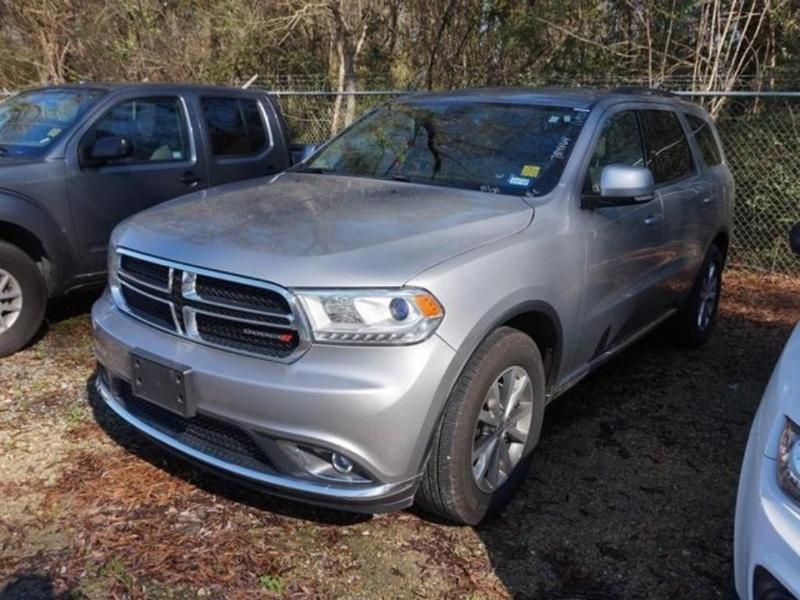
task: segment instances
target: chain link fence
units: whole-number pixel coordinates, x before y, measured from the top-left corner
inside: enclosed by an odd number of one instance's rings
[[[731,249],[731,262],[738,266],[770,272],[800,275],[800,260],[789,250],[788,231],[794,223],[800,222],[800,93],[686,93],[681,94],[696,102],[709,106],[722,100],[716,119],[737,188],[737,199],[734,217],[734,231]],[[340,117],[334,125],[337,97],[340,103],[339,115],[344,113],[347,100],[354,101],[356,116],[385,101],[408,92],[390,91],[359,92],[350,95],[327,92],[272,91],[280,103],[294,138],[301,143],[318,143],[324,141],[344,125]]]

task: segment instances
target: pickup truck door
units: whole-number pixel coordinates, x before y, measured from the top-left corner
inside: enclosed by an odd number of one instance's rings
[[[262,95],[239,95],[216,92],[198,97],[203,133],[209,159],[209,184],[213,186],[245,179],[273,174],[287,168],[290,164],[289,151],[284,137],[283,126],[267,97]]]
[[[78,247],[83,249],[81,271],[102,273],[106,268],[106,252],[111,231],[122,220],[149,207],[206,186],[204,167],[198,153],[189,105],[181,94],[161,93],[155,95],[131,95],[119,96],[84,125],[67,147],[67,185]],[[91,149],[98,140],[110,137],[125,137],[132,143],[134,153],[130,157],[102,162],[92,161]]]
[[[575,364],[584,364],[598,357],[629,335],[644,327],[658,317],[661,305],[660,269],[663,238],[663,217],[661,201],[658,196],[649,202],[630,205],[581,210],[578,215],[586,232],[587,253],[583,327]],[[642,167],[645,163],[645,153],[637,110],[623,108],[610,110],[601,123],[589,151],[581,194],[598,194],[602,168],[613,163]]]

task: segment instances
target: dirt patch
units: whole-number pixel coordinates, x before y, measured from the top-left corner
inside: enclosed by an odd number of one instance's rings
[[[543,438],[530,474],[519,495],[502,515],[477,528],[444,526],[412,511],[369,518],[308,507],[258,494],[196,469],[151,444],[112,415],[86,391],[93,369],[87,296],[54,308],[50,330],[35,345],[0,363],[0,597],[43,598],[68,593],[76,597],[186,598],[320,597],[385,598],[619,598],[724,597],[730,563],[734,498],[740,463],[751,419],[774,364],[800,313],[800,280],[734,272],[728,274],[719,327],[708,346],[688,352],[677,349],[663,332],[652,335],[587,379],[548,409]]]

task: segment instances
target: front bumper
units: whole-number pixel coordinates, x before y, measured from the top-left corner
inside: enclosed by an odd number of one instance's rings
[[[742,600],[759,600],[762,595],[756,593],[755,589],[762,587],[763,577],[772,578],[796,598],[800,598],[800,507],[781,490],[777,482],[776,461],[764,455],[752,435],[744,459],[737,502],[734,553],[736,591]]]
[[[456,374],[455,352],[436,335],[424,342],[410,346],[372,348],[316,345],[293,364],[283,364],[200,345],[158,330],[117,310],[106,293],[95,305],[92,312],[95,350],[102,372],[96,384],[100,396],[117,415],[164,446],[223,473],[239,477],[274,494],[337,508],[367,512],[395,510],[411,505],[424,464],[431,435]],[[191,367],[191,391],[199,415],[240,429],[269,456],[280,443],[286,442],[334,451],[353,460],[367,480],[358,483],[338,482],[277,468],[255,468],[188,444],[130,408],[119,388],[132,380],[129,353],[137,348],[166,361]]]

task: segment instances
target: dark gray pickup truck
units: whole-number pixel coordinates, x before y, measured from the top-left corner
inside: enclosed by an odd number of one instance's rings
[[[25,345],[35,334],[43,320],[47,299],[77,288],[103,282],[106,270],[106,249],[111,230],[121,220],[148,207],[191,191],[283,171],[303,149],[290,147],[287,130],[278,106],[263,92],[217,87],[159,84],[90,84],[33,89],[0,102],[0,356],[9,355]]]

